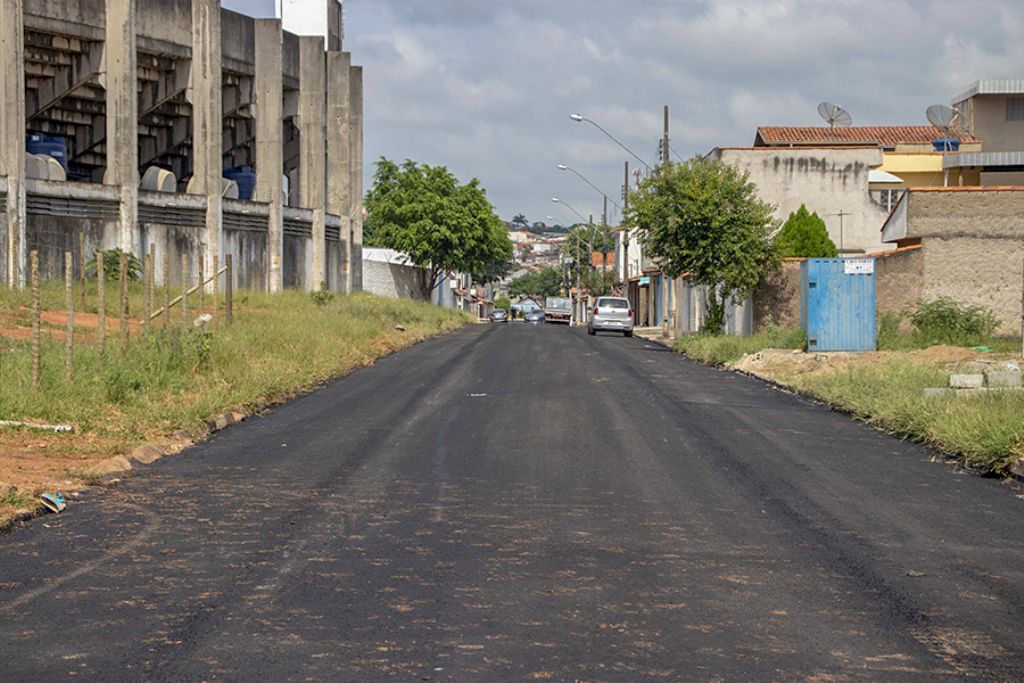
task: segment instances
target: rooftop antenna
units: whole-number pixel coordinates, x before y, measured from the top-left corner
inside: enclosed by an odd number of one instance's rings
[[[829,124],[830,130],[830,135],[836,126],[843,127],[848,127],[852,125],[853,119],[849,112],[839,105],[827,101],[819,103],[817,110],[820,116]]]
[[[940,104],[930,105],[926,110],[926,116],[928,121],[943,134],[943,160],[944,186],[948,186],[948,170],[945,163],[946,159],[946,154],[950,146],[950,137],[958,126],[960,112],[955,108]]]

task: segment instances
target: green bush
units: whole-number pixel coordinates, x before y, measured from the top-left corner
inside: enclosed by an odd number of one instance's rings
[[[118,281],[120,277],[120,259],[123,252],[119,247],[103,251],[104,279],[108,281]],[[141,261],[133,254],[128,252],[126,263],[128,281],[137,281],[141,279],[143,267]],[[93,259],[86,263],[86,273],[95,276],[97,269],[97,260],[96,255],[100,252],[95,252]]]
[[[803,350],[806,346],[806,339],[803,330],[799,328],[786,328],[773,325],[769,325],[749,337],[740,337],[733,335],[717,335],[709,333],[703,333],[693,336],[687,336],[677,339],[675,346],[676,351],[707,363],[718,365],[738,360],[745,354],[751,354],[769,348]]]
[[[839,254],[836,246],[829,236],[825,222],[815,213],[808,212],[805,205],[801,204],[798,210],[790,214],[773,243],[775,250],[779,257],[812,257],[834,258]]]
[[[900,333],[900,327],[905,317],[905,313],[883,312],[878,317],[877,346],[878,350],[895,350],[904,347],[904,339]]]
[[[972,346],[990,343],[1000,323],[993,311],[981,306],[970,306],[962,304],[948,297],[941,297],[930,302],[919,301],[910,312],[910,319],[913,329],[913,334],[916,342],[923,345],[944,344],[955,346]]]
[[[335,295],[331,292],[325,289],[310,291],[310,297],[314,304],[321,308],[334,300]]]

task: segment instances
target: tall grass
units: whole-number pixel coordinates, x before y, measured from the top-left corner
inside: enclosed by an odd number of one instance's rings
[[[804,349],[806,344],[805,334],[799,329],[770,326],[749,337],[740,337],[733,335],[722,335],[700,334],[678,338],[675,343],[676,351],[706,363],[718,365],[738,360],[744,355],[754,353],[767,348],[794,349]]]
[[[202,329],[174,327],[166,332],[156,325],[151,331],[133,336],[125,350],[116,334],[108,336],[108,351],[102,358],[94,343],[76,346],[74,382],[64,379],[64,341],[43,341],[41,388],[33,392],[27,341],[0,340],[2,388],[0,392],[0,418],[74,424],[83,431],[117,437],[116,451],[158,435],[196,426],[217,413],[291,395],[419,339],[453,329],[465,323],[463,314],[425,304],[361,294],[338,297],[319,306],[305,293],[290,291],[272,295],[247,293],[236,298],[235,324]],[[23,304],[24,293],[0,293],[0,313],[10,314]],[[53,292],[50,287],[45,298],[52,306]],[[132,292],[141,306],[141,290]],[[406,328],[404,332],[394,330],[396,323]]]
[[[986,471],[1003,472],[1013,460],[1024,457],[1024,392],[990,392],[967,396],[923,397],[924,388],[947,386],[949,375],[934,366],[891,358],[877,363],[853,365],[842,371],[807,373],[794,376],[792,382],[796,389],[814,396],[837,408],[849,411],[866,421],[898,435],[921,439],[961,458],[969,466]]]

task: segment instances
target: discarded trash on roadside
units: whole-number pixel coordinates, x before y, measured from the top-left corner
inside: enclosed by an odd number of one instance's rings
[[[58,492],[52,493],[49,492],[41,494],[42,503],[53,513],[61,513],[66,507],[66,500],[62,493]]]
[[[198,328],[202,327],[213,320],[212,314],[202,314],[196,318],[193,322],[193,327]]]
[[[407,331],[406,330],[406,328],[401,325],[398,324],[394,325],[394,330],[401,332]]]
[[[973,350],[981,352],[991,353],[995,350],[988,346],[984,345],[974,346]]]
[[[0,428],[8,427],[15,428],[21,428],[42,431],[52,431],[58,433],[69,433],[74,431],[74,426],[61,424],[55,425],[41,424],[9,420],[0,420]]]

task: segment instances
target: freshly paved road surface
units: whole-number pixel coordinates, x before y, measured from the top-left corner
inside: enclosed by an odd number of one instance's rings
[[[436,681],[834,680],[1024,679],[1024,503],[1015,487],[930,461],[932,454],[754,380],[698,365],[641,340],[516,324],[472,327],[417,346],[213,437],[206,443],[137,471],[119,486],[92,493],[61,516],[43,517],[0,537],[0,680],[80,679]]]

